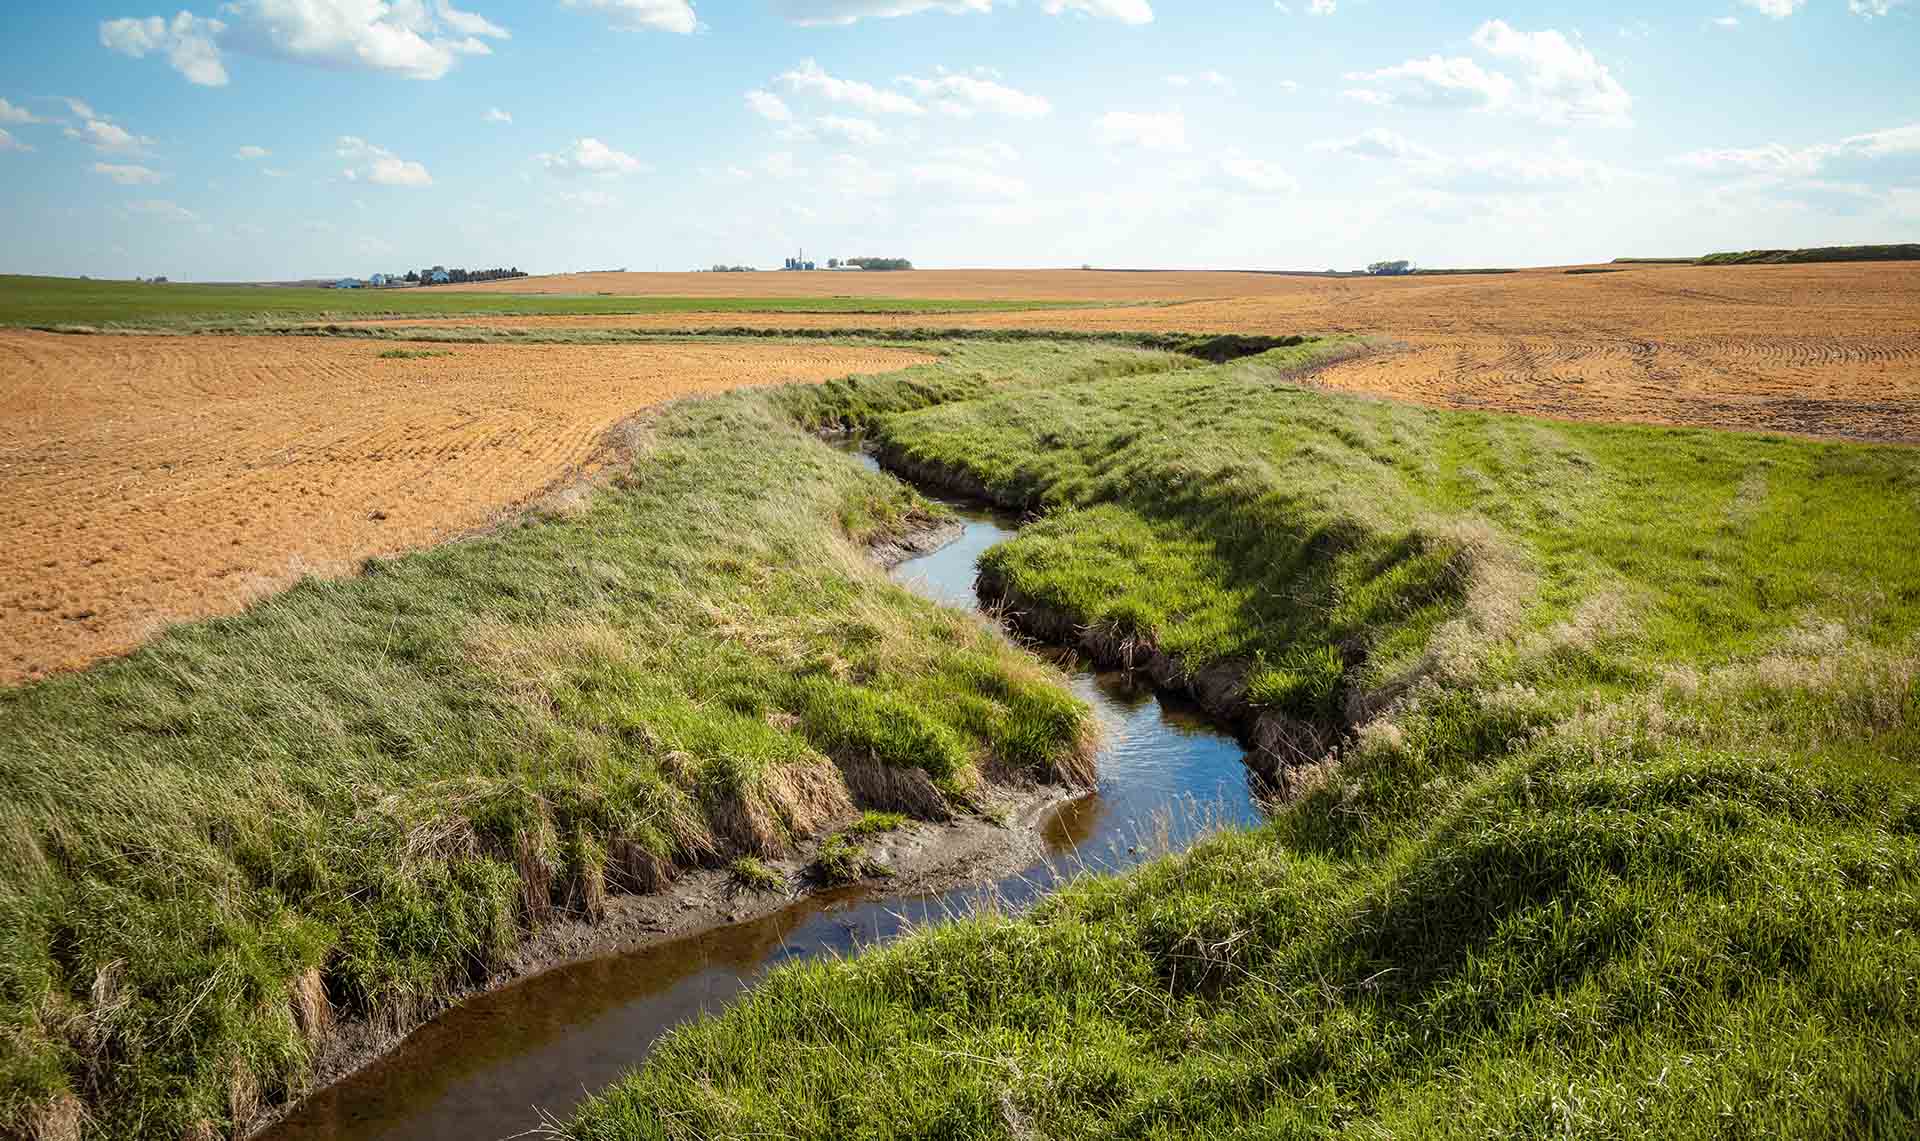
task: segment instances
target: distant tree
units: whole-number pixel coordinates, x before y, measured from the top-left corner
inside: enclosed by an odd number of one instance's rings
[[[1368,274],[1378,276],[1395,276],[1406,275],[1412,272],[1413,268],[1412,263],[1406,260],[1372,262],[1367,268]]]
[[[417,284],[420,280],[420,274],[416,271],[409,270],[405,275],[404,280],[408,282]]]
[[[856,257],[847,259],[846,264],[856,266],[869,271],[895,271],[910,270],[914,267],[908,259],[899,258]]]

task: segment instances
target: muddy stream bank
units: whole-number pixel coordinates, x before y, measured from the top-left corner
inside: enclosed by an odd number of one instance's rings
[[[1098,792],[1046,804],[992,832],[1018,871],[944,890],[924,890],[940,878],[910,877],[921,889],[883,881],[809,896],[769,909],[761,903],[744,920],[555,968],[467,1000],[423,1026],[379,1059],[310,1097],[260,1137],[278,1141],[472,1141],[508,1137],[539,1125],[543,1115],[564,1118],[580,1101],[643,1061],[652,1043],[681,1023],[724,1007],[768,969],[799,959],[855,951],[917,925],[962,913],[995,894],[1017,908],[1084,868],[1109,871],[1186,842],[1204,828],[1259,819],[1252,781],[1237,740],[1186,699],[1155,690],[1150,679],[1122,672],[1093,670],[1077,659],[1062,658],[1075,692],[1092,706],[1102,726]],[[1012,535],[1014,520],[949,499],[965,525],[951,543],[895,565],[894,578],[935,601],[977,611],[975,581],[980,554]],[[846,450],[865,464],[874,462],[849,444]]]

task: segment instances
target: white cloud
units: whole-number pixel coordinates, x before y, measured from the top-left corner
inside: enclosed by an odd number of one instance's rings
[[[1299,181],[1283,168],[1269,161],[1231,153],[1220,161],[1221,170],[1240,186],[1262,194],[1281,194],[1293,192],[1299,188]]]
[[[1904,4],[1907,0],[1849,0],[1849,10],[1854,14],[1863,16],[1869,19],[1888,15],[1893,9]]]
[[[224,87],[229,80],[216,39],[227,27],[221,20],[196,17],[183,9],[170,22],[158,16],[141,19],[126,18],[102,22],[99,27],[99,41],[109,49],[137,59],[151,53],[164,53],[170,65],[191,83],[203,86]]]
[[[4,98],[0,98],[0,123],[29,124],[40,122],[38,118],[24,108],[12,104]]]
[[[441,79],[462,56],[491,54],[486,39],[507,39],[510,32],[481,15],[453,7],[449,0],[243,0],[229,0],[218,8],[220,18],[202,18],[183,10],[169,21],[159,16],[103,21],[98,32],[103,46],[138,59],[157,52],[193,84],[222,87],[229,81],[222,53],[230,51],[342,70],[364,70],[423,80]]]
[[[786,103],[778,95],[758,88],[745,93],[744,100],[749,109],[767,120],[777,122],[787,122],[793,120],[793,113]]]
[[[1730,15],[1715,18],[1712,22],[1715,26],[1726,28],[1737,28],[1740,24],[1738,17]]]
[[[818,119],[815,125],[820,134],[856,145],[876,145],[887,141],[888,137],[885,131],[872,121],[859,118],[828,115]]]
[[[68,107],[72,114],[82,119],[103,119],[107,117],[99,115],[86,101],[71,97],[59,97]]]
[[[255,145],[242,145],[235,153],[235,158],[244,161],[255,160],[268,157],[271,153],[268,149]]]
[[[1739,0],[1739,2],[1773,19],[1785,19],[1805,4],[1805,0]]]
[[[969,117],[979,111],[1019,118],[1040,118],[1052,112],[1051,104],[1045,98],[1019,91],[989,78],[942,72],[931,78],[900,76],[897,81],[931,103],[938,111],[958,117]]]
[[[1347,81],[1383,85],[1386,91],[1370,88],[1347,92],[1347,97],[1378,105],[1397,103],[1445,107],[1490,108],[1506,104],[1512,96],[1515,82],[1505,75],[1487,71],[1471,58],[1432,56],[1373,71],[1347,73]]]
[[[63,132],[67,137],[86,142],[97,150],[105,152],[136,153],[156,142],[152,138],[134,134],[115,124],[100,118],[88,118],[79,128],[69,127]]]
[[[562,0],[567,7],[586,9],[604,13],[613,27],[623,30],[654,30],[685,34],[692,34],[699,27],[693,4],[687,0]]]
[[[1109,111],[1096,120],[1096,131],[1100,141],[1108,145],[1138,147],[1143,149],[1166,152],[1179,152],[1187,149],[1184,115],[1179,112],[1145,113],[1141,112]]]
[[[1386,128],[1373,128],[1347,139],[1321,141],[1312,145],[1312,149],[1318,152],[1397,161],[1431,161],[1437,157],[1434,152]]]
[[[817,96],[832,102],[846,104],[867,112],[916,115],[923,114],[924,110],[910,98],[895,92],[885,91],[863,82],[837,78],[828,74],[813,59],[806,59],[796,68],[780,75],[776,81],[793,93]]]
[[[100,174],[121,185],[156,184],[164,180],[164,176],[144,166],[135,164],[111,164],[97,161],[91,168],[94,173]]]
[[[342,171],[342,176],[351,182],[363,180],[378,185],[409,187],[424,187],[432,184],[432,178],[422,163],[400,159],[390,151],[354,136],[343,136],[338,140],[336,155],[355,164]]]
[[[596,138],[582,137],[574,140],[570,147],[557,154],[540,154],[535,157],[545,168],[557,174],[572,175],[590,175],[610,177],[636,173],[646,169],[645,164],[630,154],[614,149]]]
[[[1846,137],[1836,142],[1795,148],[1776,143],[1746,148],[1708,148],[1676,157],[1673,163],[1698,173],[1722,177],[1756,177],[1774,179],[1810,179],[1820,176],[1839,176],[1876,181],[1920,175],[1920,123]]]
[[[0,152],[11,151],[30,151],[32,148],[20,142],[9,132],[5,128],[0,128]]]
[[[1401,104],[1506,112],[1557,125],[1631,126],[1632,97],[1590,50],[1557,31],[1523,32],[1498,19],[1482,24],[1472,35],[1472,44],[1486,55],[1518,66],[1520,78],[1484,67],[1472,58],[1432,56],[1373,71],[1347,73],[1348,81],[1373,85],[1342,92],[1345,97],[1378,106]]]
[[[1471,37],[1474,44],[1489,55],[1524,65],[1528,98],[1517,110],[1550,123],[1581,123],[1612,126],[1630,126],[1632,97],[1591,51],[1556,31],[1520,32],[1499,19],[1484,23]]]
[[[129,213],[159,218],[167,221],[184,222],[198,221],[198,216],[189,210],[170,200],[149,199],[135,201],[127,203],[124,208]]]
[[[980,14],[993,12],[996,7],[1015,7],[1014,0],[773,0],[773,9],[789,21],[801,25],[848,25],[867,18],[892,18],[933,11],[954,14]],[[1149,0],[1043,0],[1041,7],[1044,12],[1055,16],[1069,11],[1130,24],[1144,24],[1152,21],[1153,15]]]
[[[511,114],[497,107],[491,107],[482,116],[483,121],[490,123],[512,124],[513,120]]]
[[[1044,0],[1042,7],[1048,14],[1059,14],[1064,11],[1072,11],[1133,25],[1143,25],[1153,22],[1154,16],[1150,4],[1145,0]]]

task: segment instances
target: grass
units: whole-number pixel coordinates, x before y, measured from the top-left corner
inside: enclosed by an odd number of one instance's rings
[[[21,1134],[85,1117],[90,1137],[227,1135],[303,1087],[326,1034],[326,1010],[402,1030],[498,967],[526,934],[559,913],[596,916],[609,892],[662,890],[682,868],[790,855],[800,838],[887,824],[857,809],[941,816],[969,811],[989,767],[1087,780],[1089,717],[1055,672],[975,624],[896,587],[870,563],[863,545],[928,521],[931,508],[896,482],[866,473],[809,434],[812,423],[1114,372],[1148,373],[1195,365],[1192,359],[1104,345],[955,344],[938,363],[855,383],[749,392],[670,406],[634,429],[634,460],[592,496],[560,498],[491,533],[398,559],[371,561],[353,578],[307,581],[236,616],[176,627],[126,658],[0,694],[0,1133]]]
[[[445,350],[386,349],[377,354],[378,359],[411,360],[450,356],[452,352]]]
[[[606,315],[737,312],[763,313],[930,314],[1086,307],[1098,303],[964,299],[901,299],[840,296],[817,298],[712,298],[459,292],[443,288],[357,290],[245,285],[164,284],[10,275],[0,275],[0,325],[59,325],[166,326],[220,320],[265,319],[279,322],[377,317],[577,314]]]
[[[1258,700],[1343,725],[1343,756],[1261,829],[1229,832],[1123,877],[1083,879],[1020,918],[985,914],[848,959],[784,967],[727,1013],[684,1027],[555,1133],[579,1141],[712,1137],[1908,1137],[1920,1123],[1920,495],[1920,452],[1690,430],[1579,425],[1403,407],[1292,387],[1290,362],[1259,357],[1220,367],[1037,387],[872,418],[893,459],[952,473],[1045,516],[987,558],[1007,583],[1088,625],[1113,624],[1197,667],[1236,670]]]
[[[1706,265],[1794,264],[1873,261],[1920,261],[1920,244],[1905,244],[1760,250],[1715,253],[1699,258],[1696,264]]]
[[[735,891],[745,893],[784,894],[788,887],[786,879],[779,871],[757,857],[742,856],[732,860],[728,866],[730,887]]]

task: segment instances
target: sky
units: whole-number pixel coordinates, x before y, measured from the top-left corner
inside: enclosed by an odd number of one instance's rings
[[[0,272],[221,281],[366,274],[439,264],[549,271],[777,266],[789,255],[910,257],[918,266],[1345,269],[1401,257],[1429,267],[1558,264],[1763,247],[1920,241],[1920,0],[1631,0],[1489,4],[1398,0],[446,0],[68,0],[0,5]]]

